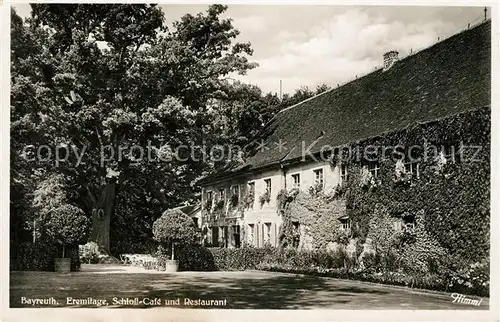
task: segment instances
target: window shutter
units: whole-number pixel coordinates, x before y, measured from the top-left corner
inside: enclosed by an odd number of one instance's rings
[[[271,240],[270,242],[272,246],[276,246],[277,242],[276,244],[276,225],[273,221],[273,223],[271,223],[271,228],[270,226],[271,232]]]
[[[255,238],[254,242],[254,246],[259,247],[259,225],[257,222],[255,225],[255,233],[254,240]]]
[[[266,226],[265,228],[266,225],[264,224],[263,223],[261,227],[262,231],[262,242],[261,246],[264,246],[265,245],[265,241],[267,237],[266,235],[267,235],[266,231],[265,230]]]

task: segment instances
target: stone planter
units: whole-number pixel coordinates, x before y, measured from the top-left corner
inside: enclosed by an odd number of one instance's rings
[[[68,274],[70,273],[70,269],[71,259],[69,258],[55,258],[55,272],[56,272],[64,274]]]
[[[165,263],[165,272],[177,272],[178,270],[178,261],[176,260],[167,260]]]

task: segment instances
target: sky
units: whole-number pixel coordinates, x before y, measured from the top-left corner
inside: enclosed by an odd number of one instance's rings
[[[429,46],[466,28],[469,23],[476,23],[484,20],[484,7],[449,7],[371,6],[289,5],[229,5],[224,17],[231,18],[235,27],[241,32],[236,41],[251,42],[254,53],[250,59],[258,63],[259,67],[249,71],[247,75],[234,77],[244,82],[257,85],[265,92],[279,93],[280,79],[283,85],[283,93],[293,93],[295,89],[305,85],[313,89],[318,85],[324,83],[334,87],[371,72],[381,67],[383,54],[391,50],[397,50],[401,58]],[[208,5],[189,5],[161,4],[168,24],[188,13],[194,14],[208,10]],[[29,4],[14,5],[19,15],[25,17],[30,14]]]

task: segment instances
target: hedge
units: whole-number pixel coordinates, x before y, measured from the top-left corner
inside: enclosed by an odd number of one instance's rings
[[[62,248],[53,244],[41,242],[34,243],[28,242],[24,242],[17,246],[15,257],[11,259],[10,265],[11,270],[18,271],[54,271],[55,267],[55,259],[61,256],[62,252]],[[81,265],[79,256],[78,247],[66,246],[66,257],[70,256],[71,260],[71,271],[78,271]]]
[[[243,248],[208,248],[200,246],[192,246],[180,249],[178,253],[179,269],[185,271],[211,271],[220,270],[225,271],[240,270],[261,270],[311,275],[364,281],[423,289],[452,292],[481,296],[489,296],[489,262],[477,263],[462,271],[453,271],[444,266],[447,262],[435,263],[429,263],[429,265],[442,265],[431,274],[420,274],[415,272],[405,271],[405,267],[395,264],[394,254],[384,257],[379,254],[364,259],[364,264],[360,265],[357,259],[349,258],[344,250],[340,249],[334,252],[318,251],[300,251],[290,248],[285,249],[268,247],[262,248],[247,247]],[[169,255],[161,255],[160,260],[160,265],[167,259]]]

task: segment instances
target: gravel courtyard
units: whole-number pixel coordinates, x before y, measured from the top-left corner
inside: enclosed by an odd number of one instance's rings
[[[361,282],[290,274],[256,271],[232,272],[183,272],[168,274],[159,272],[153,273],[134,267],[114,265],[91,265],[83,264],[82,271],[64,275],[48,272],[11,272],[10,281],[10,307],[55,307],[59,306],[72,307],[128,307],[145,308],[162,306],[196,308],[264,309],[409,309],[431,310],[436,309],[488,309],[489,299],[483,298],[480,306],[453,303],[451,294],[420,291]],[[93,304],[88,305],[82,302],[90,299]],[[43,302],[36,299],[47,299]],[[469,296],[474,299],[480,298]]]

